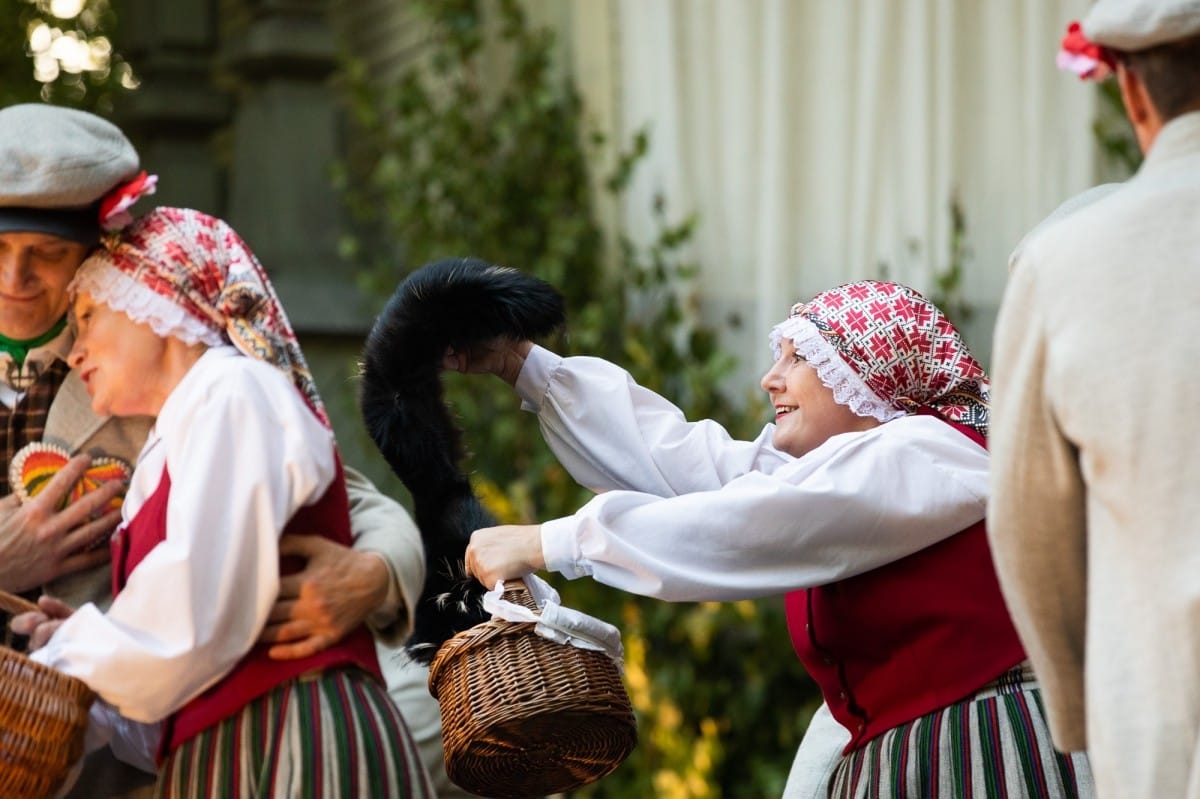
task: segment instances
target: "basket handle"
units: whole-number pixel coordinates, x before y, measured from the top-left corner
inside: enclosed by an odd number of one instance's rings
[[[505,582],[505,587],[502,598],[506,601],[515,604],[520,605],[536,613],[540,612],[537,605],[523,578],[511,579]]]
[[[15,594],[0,590],[0,609],[14,615],[27,612],[36,612],[40,610],[37,604]]]

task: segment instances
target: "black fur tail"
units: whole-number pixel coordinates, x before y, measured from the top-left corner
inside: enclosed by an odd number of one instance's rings
[[[428,663],[444,640],[488,618],[479,601],[485,588],[464,574],[463,558],[472,531],[496,523],[479,502],[458,465],[464,455],[461,436],[445,402],[439,371],[447,347],[461,351],[498,337],[533,339],[551,333],[566,321],[562,296],[543,280],[471,257],[435,261],[410,274],[399,286],[369,333],[363,354],[360,410],[369,434],[392,469],[412,495],[415,516],[426,550],[427,577],[416,611],[415,629],[406,646],[414,659]]]

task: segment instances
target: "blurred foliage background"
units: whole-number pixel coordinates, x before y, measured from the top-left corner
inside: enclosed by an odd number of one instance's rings
[[[111,38],[117,27],[117,16],[109,0],[0,0],[0,106],[40,100],[108,114],[111,110],[114,93],[136,88],[136,80],[129,65],[114,51]]]
[[[1100,100],[1099,113],[1093,123],[1093,132],[1106,166],[1116,175],[1132,175],[1139,167],[1143,157],[1129,123],[1126,117],[1118,83],[1115,78],[1097,83]]]

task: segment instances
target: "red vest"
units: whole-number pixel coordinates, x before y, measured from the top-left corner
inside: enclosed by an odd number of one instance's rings
[[[847,753],[892,728],[966,698],[1027,657],[1013,627],[996,577],[983,519],[967,529],[903,559],[835,583],[788,594],[785,602],[792,643],[801,661],[820,688],[833,716],[852,733]],[[979,443],[985,443],[972,429],[954,425]]]
[[[364,627],[360,627],[336,644],[310,657],[293,660],[273,660],[267,657],[267,645],[256,644],[226,676],[186,704],[169,718],[159,753],[160,760],[195,735],[234,714],[251,701],[265,694],[275,687],[307,673],[339,665],[354,664],[382,679],[371,633]],[[165,468],[159,486],[130,522],[112,537],[114,595],[119,593],[136,567],[166,536],[166,515],[171,479]],[[283,533],[316,534],[348,546],[352,543],[347,497],[339,459],[336,480],[317,503],[301,508],[289,521]],[[284,575],[298,571],[302,564],[297,558],[283,558],[279,572]]]

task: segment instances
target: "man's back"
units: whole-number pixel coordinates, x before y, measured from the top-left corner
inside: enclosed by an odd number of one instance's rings
[[[997,334],[998,363],[1010,368],[999,403],[1006,410],[1021,405],[1025,431],[1004,430],[1005,446],[1020,446],[1021,470],[999,475],[998,498],[1010,487],[1014,496],[1060,495],[1061,501],[1030,506],[1027,518],[1008,519],[1006,523],[1040,528],[1042,532],[1022,558],[1054,557],[1076,535],[1082,579],[1045,585],[1042,608],[1053,615],[1065,607],[1086,607],[1086,635],[1063,634],[1068,643],[1045,653],[1068,676],[1086,662],[1087,745],[1101,786],[1116,790],[1106,796],[1184,796],[1200,788],[1200,775],[1181,772],[1177,764],[1192,762],[1200,720],[1200,543],[1194,533],[1200,514],[1200,368],[1200,175],[1200,112],[1174,119],[1161,133],[1140,172],[1121,189],[1053,226],[1028,244],[1015,268],[1006,303],[1012,305]],[[1082,719],[1081,709],[1060,702],[1057,721],[1066,730]],[[1121,762],[1119,783],[1107,782],[1116,772],[1105,767]],[[1041,417],[1043,430],[1028,421]]]

